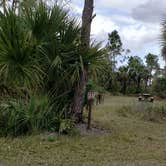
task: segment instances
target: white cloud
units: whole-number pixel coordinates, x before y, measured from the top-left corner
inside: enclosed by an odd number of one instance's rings
[[[97,5],[101,6],[106,7],[116,8],[121,10],[130,11],[134,8],[138,6],[147,2],[147,0],[129,0],[131,1],[127,0],[100,0],[96,1],[96,7]]]
[[[92,23],[92,29],[91,38],[98,41],[99,42],[106,42],[106,41],[108,37],[108,33],[109,33],[116,29],[117,30],[119,30],[119,26],[108,17],[101,15],[99,15],[95,17]]]
[[[81,9],[83,8],[73,3],[71,5],[70,3],[69,9],[70,7],[71,11],[79,15],[81,14],[83,9]]]
[[[136,25],[132,25],[124,27],[123,26],[120,30],[120,33],[122,37],[123,42],[125,46],[126,47],[135,51],[136,51],[140,50],[144,48],[146,44],[152,43],[158,45],[159,43],[160,26],[154,26],[138,24],[134,24]]]
[[[119,28],[116,24],[116,23],[112,21],[109,17],[100,15],[96,16],[98,17],[95,17],[92,23],[92,34],[95,34],[96,35],[102,32],[110,32],[116,29],[119,30]]]
[[[137,19],[138,20],[143,21],[147,23],[148,22],[157,23],[155,22],[160,23],[163,16],[166,12],[165,10],[166,2],[165,0],[148,0],[147,2],[134,8],[132,11],[132,14],[133,18]]]
[[[133,19],[129,14],[129,16],[125,16],[117,14],[115,16],[115,14],[111,16],[111,19],[115,22],[117,22],[123,24],[133,24],[137,23],[137,21]]]

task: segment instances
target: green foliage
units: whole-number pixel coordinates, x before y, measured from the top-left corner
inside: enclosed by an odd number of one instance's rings
[[[110,51],[112,54],[112,56],[116,56],[120,54],[121,54],[122,48],[122,43],[120,37],[118,33],[118,31],[114,30],[113,32],[108,34],[108,47]]]
[[[153,69],[154,70],[155,70],[159,68],[158,60],[158,56],[150,53],[144,58],[146,59],[147,67],[150,71],[151,73]]]
[[[53,108],[49,102],[48,97],[32,97],[28,102],[26,101],[18,100],[20,101],[14,100],[14,99],[7,102],[3,101],[0,106],[1,111],[0,112],[0,131],[1,135],[11,135],[15,136],[30,133],[44,130],[53,131],[57,130],[57,123],[55,113],[53,109]]]
[[[140,57],[136,56],[132,57],[130,57],[127,64],[123,66],[120,66],[116,71],[112,71],[111,69],[111,65],[108,63],[105,68],[105,69],[99,76],[99,81],[102,86],[106,88],[105,89],[113,93],[114,94],[118,93],[129,94],[134,94],[142,92],[148,91],[148,85],[150,81],[149,79],[151,74],[150,73],[148,69],[145,65]]]
[[[68,133],[72,128],[74,123],[69,121],[73,115],[72,107],[75,90],[75,87],[80,80],[80,73],[86,68],[88,68],[88,77],[97,82],[97,75],[103,71],[106,63],[106,49],[101,48],[101,44],[93,43],[89,49],[83,54],[80,50],[80,36],[81,32],[80,25],[77,19],[71,17],[65,7],[59,6],[57,2],[52,7],[43,2],[37,3],[33,0],[30,1],[24,0],[19,6],[18,10],[12,10],[7,7],[5,11],[0,13],[0,91],[1,89],[0,98],[4,100],[1,101],[0,124],[0,131],[1,135],[15,135],[13,136],[44,130],[50,131],[55,130],[61,133]],[[45,98],[48,94],[49,97]],[[38,98],[32,96],[37,96]]]
[[[158,78],[153,82],[152,91],[158,96],[162,98],[166,98],[166,78],[162,77],[163,78]]]
[[[126,94],[127,86],[128,79],[128,75],[129,67],[128,66],[126,67],[127,66],[123,66],[119,68],[119,73],[118,74],[119,78],[118,79],[122,82],[122,86],[121,91],[123,94]]]
[[[104,88],[100,86],[91,80],[89,80],[88,84],[87,82],[86,90],[89,91],[93,91],[103,93],[105,92]]]
[[[122,49],[122,44],[121,39],[118,33],[118,31],[114,30],[113,32],[108,34],[108,40],[107,47],[109,54],[109,59],[112,69],[112,71],[115,71],[116,65],[116,57],[119,55],[121,55]]]
[[[64,134],[71,134],[74,129],[74,127],[75,125],[73,120],[69,119],[62,119],[60,123],[59,132],[59,133]]]
[[[25,31],[24,30],[24,24],[22,19],[14,13],[12,11],[8,10],[5,14],[1,13],[0,14],[0,74],[1,82],[6,85],[9,86],[29,87],[33,87],[36,85],[40,84],[42,77],[43,72],[41,68],[40,67],[40,60],[39,56],[37,59],[37,49],[35,49],[36,45],[31,34]]]
[[[55,137],[53,137],[49,136],[47,140],[49,141],[47,142],[54,142],[55,141]]]

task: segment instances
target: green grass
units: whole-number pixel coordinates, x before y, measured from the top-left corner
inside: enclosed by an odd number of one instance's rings
[[[104,104],[96,107],[93,110],[93,123],[98,125],[111,131],[111,134],[102,135],[78,136],[58,136],[54,135],[54,138],[42,139],[43,136],[39,135],[23,137],[13,139],[9,138],[0,138],[0,166],[21,165],[32,165],[39,166],[37,165],[74,166],[144,166],[166,166],[166,122],[163,121],[159,123],[147,121],[132,115],[125,116],[121,116],[118,111],[121,107],[137,104],[136,99],[131,97],[107,97]]]

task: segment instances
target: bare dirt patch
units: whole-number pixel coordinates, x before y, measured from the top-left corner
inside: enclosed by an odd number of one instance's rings
[[[89,135],[90,136],[96,136],[107,135],[111,133],[111,131],[103,128],[101,128],[96,125],[92,125],[91,129],[89,130],[87,130],[87,124],[85,123],[80,123],[82,124],[78,124],[77,123],[76,128],[80,134],[81,136],[85,136]]]

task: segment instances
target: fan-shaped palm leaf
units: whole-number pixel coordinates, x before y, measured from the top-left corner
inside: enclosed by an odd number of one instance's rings
[[[0,13],[0,76],[3,81],[5,84],[9,84],[23,86],[28,86],[37,85],[40,81],[42,77],[42,71],[39,64],[40,62],[40,58],[36,58],[37,54],[36,46],[34,42],[33,38],[26,30],[25,32],[23,27],[24,25],[22,21],[19,16],[15,15],[12,11],[8,10],[5,14]]]

